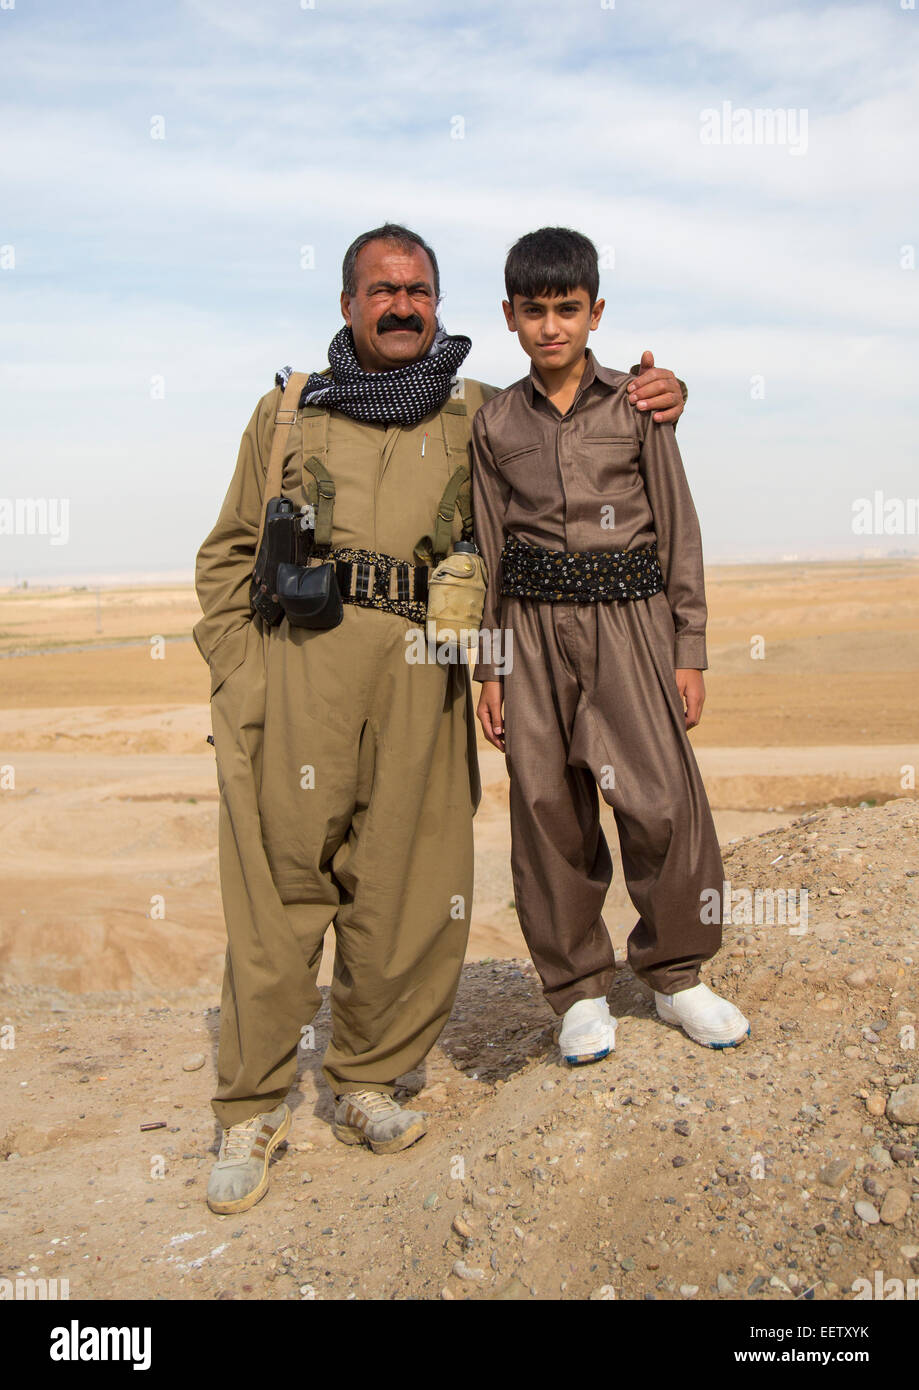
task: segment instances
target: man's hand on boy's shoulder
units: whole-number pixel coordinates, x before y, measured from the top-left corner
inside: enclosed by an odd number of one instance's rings
[[[669,369],[655,368],[653,354],[649,349],[642,354],[640,366],[631,368],[632,373],[639,373],[628,387],[629,402],[643,413],[653,411],[652,419],[659,423],[675,423],[682,413],[688,393],[686,386]]]

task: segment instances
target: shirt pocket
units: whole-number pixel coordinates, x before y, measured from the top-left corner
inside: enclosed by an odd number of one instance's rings
[[[520,460],[530,458],[540,453],[542,447],[539,443],[511,450],[500,455],[494,455],[494,461],[497,467],[501,469]]]
[[[643,485],[639,469],[640,449],[639,441],[630,435],[583,435],[574,446],[579,468],[590,492],[606,496],[629,493],[640,489]]]
[[[512,511],[516,510],[522,515],[536,515],[553,512],[559,508],[561,496],[554,462],[547,461],[544,445],[538,444],[514,449],[494,456],[496,467],[503,480],[511,488],[512,502],[506,520],[510,519]]]

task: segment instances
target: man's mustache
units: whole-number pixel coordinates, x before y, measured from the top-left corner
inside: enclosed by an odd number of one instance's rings
[[[413,314],[404,319],[400,318],[393,314],[389,313],[382,316],[377,325],[377,333],[384,333],[390,331],[412,331],[419,333],[424,332],[424,324],[419,315]]]

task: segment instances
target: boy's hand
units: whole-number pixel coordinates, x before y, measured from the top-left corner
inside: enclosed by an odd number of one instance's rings
[[[503,702],[503,683],[499,680],[489,680],[482,683],[481,693],[476,712],[487,741],[504,753],[505,750],[503,720],[502,714]]]
[[[673,423],[678,420],[684,409],[683,395],[678,381],[673,372],[668,369],[654,368],[654,359],[651,350],[646,350],[641,357],[641,372],[628,386],[629,402],[643,412],[650,410],[657,412],[653,416],[654,421],[662,423]]]
[[[675,673],[677,687],[685,706],[686,728],[691,729],[699,723],[705,698],[705,690],[702,672],[696,669],[684,668],[677,668]]]

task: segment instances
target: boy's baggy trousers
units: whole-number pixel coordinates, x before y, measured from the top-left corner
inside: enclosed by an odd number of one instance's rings
[[[687,735],[673,664],[674,625],[666,596],[661,592],[647,599],[614,603],[553,603],[503,597],[502,624],[513,631],[513,663],[504,678],[505,750],[511,781],[512,866],[518,917],[549,1002],[559,1015],[580,999],[604,996],[612,984],[615,958],[601,912],[612,874],[612,861],[599,821],[598,789],[615,814],[626,886],[640,917],[628,940],[628,960],[635,974],[654,990],[673,994],[698,983],[700,963],[712,957],[721,945],[722,858],[707,798]],[[705,890],[716,890],[718,909],[713,913]]]

